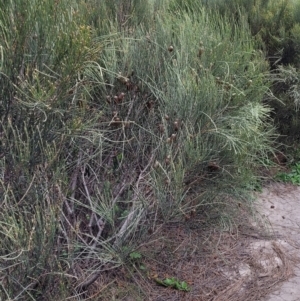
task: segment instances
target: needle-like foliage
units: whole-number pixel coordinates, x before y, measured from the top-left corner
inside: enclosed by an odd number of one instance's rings
[[[269,119],[270,108],[262,103],[263,96],[269,88],[266,78],[268,66],[262,53],[257,50],[246,22],[241,16],[236,23],[192,1],[183,7],[176,1],[122,1],[83,1],[31,1],[5,1],[0,10],[0,136],[0,201],[2,210],[0,216],[0,297],[5,300],[62,300],[73,296],[84,299],[84,294],[103,273],[124,264],[133,248],[161,223],[188,218],[197,210],[208,213],[211,208],[222,208],[227,198],[242,190],[255,179],[255,173],[272,149],[275,134]]]

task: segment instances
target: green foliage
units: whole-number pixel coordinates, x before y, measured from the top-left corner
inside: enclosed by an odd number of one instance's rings
[[[222,0],[208,1],[203,0],[202,3],[209,7],[213,7],[219,11],[223,15],[228,15],[234,22],[240,19],[240,16],[247,16],[247,21],[252,34],[260,44],[259,48],[263,49],[270,64],[273,73],[271,79],[273,83],[271,90],[273,95],[266,96],[266,100],[274,110],[273,113],[276,125],[282,135],[286,136],[285,142],[289,144],[291,140],[299,139],[299,134],[298,97],[298,71],[300,56],[300,2],[291,0],[252,0],[224,1]]]
[[[262,53],[256,50],[257,41],[253,41],[246,21],[242,17],[233,25],[230,19],[204,8],[194,1],[181,7],[179,1],[123,1],[87,1],[17,0],[6,1],[0,9],[0,136],[0,195],[1,211],[0,234],[0,299],[38,300],[42,295],[44,299],[57,300],[72,298],[88,290],[102,272],[116,268],[130,260],[140,260],[141,253],[131,252],[146,236],[148,229],[154,229],[158,223],[180,219],[199,207],[216,207],[230,194],[245,186],[272,148],[274,131],[269,120],[270,108],[261,102],[269,86],[266,77],[268,66]],[[179,290],[188,290],[187,284],[171,277],[162,282]]]
[[[300,185],[300,163],[298,163],[293,166],[291,172],[287,173],[279,173],[276,178],[284,182],[288,182],[293,184],[294,185]]]
[[[190,288],[187,283],[188,282],[183,281],[179,281],[179,280],[173,277],[169,278],[165,278],[164,280],[161,280],[157,278],[155,278],[155,281],[159,284],[163,286],[170,287],[178,290],[185,291],[187,291],[186,292],[190,290]]]
[[[283,66],[279,66],[276,73],[274,73],[274,79],[273,79],[275,84],[278,85],[278,89],[280,89],[279,93],[285,94],[289,98],[289,102],[286,101],[285,104],[288,106],[292,105],[297,113],[298,109],[299,111],[300,103],[300,76],[299,71],[295,68],[290,65],[285,67]]]
[[[300,139],[299,126],[300,122],[299,117],[300,92],[299,83],[299,72],[294,66],[289,65],[287,66],[280,66],[272,73],[271,78],[273,85],[272,89],[274,94],[276,95],[276,99],[271,101],[270,103],[274,108],[274,119],[279,129],[280,133],[286,137],[285,140],[289,143],[293,143]]]
[[[95,58],[100,52],[100,43],[92,41],[92,35],[89,28],[78,13],[80,7],[72,1],[7,1],[0,8],[1,85],[0,89],[1,99],[0,119],[1,125],[1,200],[1,255],[0,259],[1,275],[1,299],[35,300],[42,293],[45,298],[56,299],[55,294],[60,294],[59,299],[63,298],[67,286],[72,277],[68,273],[68,265],[75,249],[72,240],[65,231],[63,223],[59,223],[62,218],[62,209],[66,204],[69,176],[67,158],[78,151],[74,141],[82,128],[82,122],[86,115],[84,104],[87,94],[87,88],[80,75],[86,67],[86,62]],[[85,127],[94,119],[91,113],[86,121]],[[53,286],[53,290],[40,291],[45,287]]]
[[[132,252],[129,254],[130,258],[130,259],[135,260],[141,259],[142,257],[142,255],[138,252]]]
[[[247,15],[248,22],[252,33],[255,37],[262,41],[265,46],[265,50],[273,67],[278,64],[278,62],[285,64],[298,63],[300,54],[299,50],[298,35],[294,33],[298,32],[300,11],[300,6],[299,2],[290,0],[249,0],[227,1],[219,0],[206,2],[208,1],[203,0],[203,2],[210,6],[214,6],[224,14],[230,15],[235,19],[239,18],[241,10],[243,15]]]

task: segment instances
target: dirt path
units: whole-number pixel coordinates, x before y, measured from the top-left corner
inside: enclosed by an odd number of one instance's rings
[[[294,276],[282,284],[278,286],[278,290],[273,293],[263,300],[266,301],[300,301],[300,266],[297,262],[297,257],[299,261],[300,254],[299,250],[300,246],[300,187],[296,187],[291,185],[275,183],[263,189],[263,192],[259,196],[258,202],[259,206],[259,211],[268,218],[272,229],[278,238],[276,242],[294,262],[293,267]]]

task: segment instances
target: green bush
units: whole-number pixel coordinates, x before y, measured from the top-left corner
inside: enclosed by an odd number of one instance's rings
[[[299,72],[294,66],[289,65],[287,66],[279,66],[273,73],[272,71],[271,80],[273,81],[273,85],[272,90],[276,98],[270,101],[270,105],[274,108],[273,113],[275,123],[278,127],[279,132],[282,136],[281,139],[285,141],[286,144],[292,145],[298,141],[300,137],[299,134],[299,126],[300,122],[299,117],[300,92],[299,85]]]
[[[259,0],[243,1],[245,0],[231,1],[216,0],[214,1],[201,1],[210,7],[213,6],[224,15],[228,15],[234,20],[239,19],[241,14],[246,17],[252,34],[259,42],[263,47],[258,45],[257,47],[263,49],[270,64],[272,70],[272,74],[270,78],[272,85],[271,89],[272,93],[268,93],[265,97],[265,99],[273,109],[272,116],[284,142],[290,144],[295,140],[299,140],[298,92],[298,71],[300,56],[300,5],[299,1],[287,0],[279,0],[271,1]]]
[[[227,1],[219,0],[206,2],[208,1],[203,0],[203,2],[210,6],[214,6],[224,14],[231,15],[234,19],[238,19],[241,11],[243,15],[247,15],[247,19],[253,36],[259,39],[264,45],[264,49],[267,54],[272,67],[275,68],[278,63],[283,64],[298,64],[300,52],[299,51],[298,34],[297,36],[300,19],[300,6],[297,1],[287,0],[250,0]]]
[[[219,204],[226,205],[226,197],[245,187],[255,176],[255,172],[272,148],[274,133],[269,117],[270,109],[261,102],[269,88],[266,78],[268,66],[261,52],[256,50],[257,43],[252,38],[245,21],[242,17],[234,24],[227,18],[203,8],[200,4],[192,3],[182,8],[177,1],[128,1],[118,6],[119,1],[103,1],[100,6],[94,1],[24,1],[5,2],[0,15],[1,82],[0,87],[1,99],[0,200],[2,209],[0,226],[1,250],[0,255],[1,299],[37,300],[41,297],[51,300],[69,298],[87,290],[103,271],[110,270],[124,264],[134,249],[145,237],[146,231],[165,221],[181,219],[200,207],[209,214],[209,208],[218,208]]]

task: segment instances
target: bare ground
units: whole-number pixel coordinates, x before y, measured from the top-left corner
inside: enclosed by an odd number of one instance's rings
[[[300,272],[299,259],[300,237],[300,187],[297,187],[287,184],[274,183],[264,188],[263,192],[259,196],[258,210],[267,217],[270,222],[273,232],[278,238],[276,242],[278,245],[285,253],[284,255],[292,261],[293,272],[293,276],[286,281],[267,297],[263,300],[270,301],[300,301]]]

